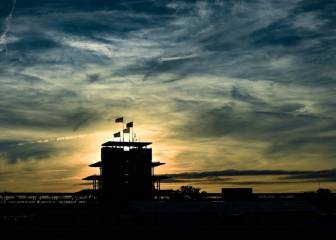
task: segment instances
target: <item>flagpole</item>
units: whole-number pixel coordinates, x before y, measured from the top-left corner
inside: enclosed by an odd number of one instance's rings
[[[124,142],[124,130],[123,132],[124,126],[124,122],[122,122],[122,131],[121,129],[122,137],[122,142]]]

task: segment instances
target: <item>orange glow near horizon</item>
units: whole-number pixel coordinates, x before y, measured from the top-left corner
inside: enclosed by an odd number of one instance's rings
[[[70,192],[92,187],[90,185],[86,185],[82,178],[89,175],[98,173],[97,169],[88,167],[89,164],[100,161],[100,149],[102,143],[113,140],[113,133],[119,130],[117,125],[115,128],[105,131],[99,131],[91,133],[68,137],[59,137],[57,143],[66,146],[72,146],[71,151],[68,150],[60,153],[46,162],[41,160],[20,161],[15,166],[11,165],[3,165],[2,167],[12,173],[21,176],[14,180],[9,178],[2,187],[4,191],[42,191],[46,192],[63,191]],[[207,171],[230,169],[230,166],[220,165],[216,168],[213,163],[211,168],[206,169],[201,158],[188,160],[184,157],[183,153],[196,151],[199,157],[206,156],[213,159],[211,152],[216,151],[208,147],[214,144],[211,140],[197,142],[192,145],[187,145],[188,141],[183,141],[171,138],[167,138],[160,128],[140,127],[136,127],[136,133],[141,141],[149,141],[153,142],[153,161],[165,162],[166,164],[155,169],[155,174],[175,174],[184,172]],[[176,189],[184,185],[193,185],[209,192],[220,192],[221,187],[235,187],[240,186],[249,187],[253,186],[256,192],[270,191],[270,192],[307,190],[314,190],[317,186],[316,182],[297,183],[293,182],[274,184],[269,184],[268,182],[277,181],[275,176],[254,176],[249,177],[234,177],[228,183],[226,178],[213,181],[210,179],[186,179],[180,182],[162,182],[162,189]],[[330,182],[324,182],[322,186],[334,189],[336,184]],[[236,143],[227,139],[225,146],[232,149]],[[208,155],[202,155],[202,152],[197,152],[203,145],[207,146],[206,150]],[[41,140],[37,144],[45,144],[49,141]],[[241,160],[236,158],[235,162],[239,163]],[[245,154],[241,152],[241,156],[243,159]],[[27,186],[26,181],[32,183]],[[257,181],[261,182],[258,184],[253,184]],[[221,145],[216,145],[217,150]],[[249,152],[249,146],[245,149]],[[243,184],[244,181],[248,183]]]

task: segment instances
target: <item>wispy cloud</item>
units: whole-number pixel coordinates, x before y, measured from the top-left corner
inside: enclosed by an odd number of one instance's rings
[[[8,52],[7,45],[7,35],[10,30],[11,24],[11,20],[13,16],[14,10],[15,12],[16,0],[12,0],[12,5],[10,9],[10,11],[8,15],[5,19],[4,25],[4,29],[0,36],[0,52],[4,51],[5,53],[6,58],[7,56],[7,50]]]
[[[10,155],[6,144],[10,142],[18,143],[38,139],[50,140],[50,136],[74,136],[113,128],[111,123],[115,115],[124,115],[137,122],[137,130],[155,143],[154,156],[168,162],[160,171],[166,172],[223,169],[227,168],[294,169],[322,169],[335,167],[335,135],[336,103],[334,99],[335,83],[335,4],[331,1],[270,1],[266,0],[244,1],[102,1],[31,1],[8,1],[0,12],[1,49],[8,46],[7,57],[0,58],[0,102],[1,161],[6,162],[10,159],[24,158],[25,153]],[[60,154],[70,162],[73,152],[84,152],[82,158],[88,159],[92,153],[74,140],[70,148],[55,148],[54,143],[32,144],[25,146],[29,159],[53,159]],[[95,152],[99,152],[99,148],[89,148]],[[21,161],[11,160],[16,164]]]
[[[276,176],[281,178],[279,179],[297,179],[295,180],[304,179],[325,179],[334,181],[335,180],[336,169],[303,171],[301,170],[235,170],[230,170],[215,171],[195,172],[187,172],[176,174],[170,174],[166,175],[174,179],[198,179],[207,178],[228,177],[251,176]],[[231,178],[227,178],[226,180],[231,180]]]

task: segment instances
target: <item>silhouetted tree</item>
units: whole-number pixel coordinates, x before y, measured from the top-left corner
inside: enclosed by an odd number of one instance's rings
[[[192,186],[181,186],[180,190],[178,190],[176,191],[178,200],[200,200],[205,198],[206,197],[206,193],[207,192],[203,191],[201,193],[200,188],[196,188]]]

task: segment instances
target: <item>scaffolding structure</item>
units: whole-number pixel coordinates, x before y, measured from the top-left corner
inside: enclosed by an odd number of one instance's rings
[[[104,201],[123,200],[149,200],[155,198],[160,190],[160,186],[161,180],[167,178],[166,176],[158,175],[154,175],[154,168],[162,165],[166,163],[152,161],[152,149],[150,148],[151,142],[136,142],[114,141],[108,141],[110,142],[103,143],[101,149],[101,161],[88,165],[91,167],[99,168],[99,175],[92,175],[85,178],[82,180],[92,181],[93,190],[98,191]]]

